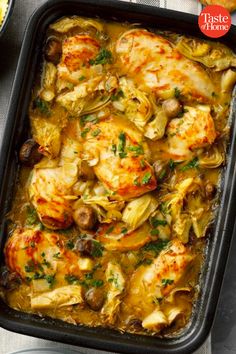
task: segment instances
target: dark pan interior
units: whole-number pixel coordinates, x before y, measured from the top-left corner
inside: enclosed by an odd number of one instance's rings
[[[31,315],[12,310],[2,301],[0,301],[0,326],[16,332],[71,344],[124,353],[155,354],[185,354],[193,352],[204,342],[208,335],[212,325],[222,282],[234,226],[236,211],[236,203],[232,203],[236,197],[236,129],[235,118],[236,102],[234,97],[231,106],[231,143],[228,150],[228,163],[223,175],[221,185],[220,205],[215,223],[208,239],[205,264],[200,279],[201,292],[188,327],[180,334],[174,338],[164,339],[150,336],[123,334],[113,330],[101,328],[92,328],[71,325],[58,320]],[[48,2],[37,11],[31,19],[28,25],[18,65],[10,103],[3,143],[0,156],[0,221],[1,225],[0,234],[0,249],[2,263],[4,258],[3,251],[7,227],[5,216],[11,206],[18,171],[17,150],[26,137],[29,125],[27,113],[33,81],[38,61],[40,57],[46,29],[49,24],[62,16],[69,15],[84,15],[90,17],[98,16],[105,19],[134,22],[140,22],[146,26],[166,30],[170,30],[200,37],[202,36],[198,28],[197,16],[145,6],[115,1],[102,0],[60,1],[53,0]],[[236,30],[234,26],[223,41],[233,49],[236,41]]]

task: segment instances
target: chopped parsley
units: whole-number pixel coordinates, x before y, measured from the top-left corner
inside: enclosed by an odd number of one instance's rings
[[[92,251],[91,253],[93,257],[102,257],[103,253],[103,247],[101,243],[97,241],[93,240],[93,244]]]
[[[66,247],[71,250],[74,248],[74,242],[72,240],[68,240],[67,244],[66,242]]]
[[[182,167],[181,168],[180,170],[184,172],[185,171],[186,171],[190,169],[197,168],[199,163],[198,157],[194,157],[196,158],[192,159],[189,163]]]
[[[114,225],[110,226],[106,231],[106,234],[110,234],[114,229]]]
[[[142,169],[146,167],[146,163],[145,163],[144,159],[141,159],[140,161],[140,165]]]
[[[29,225],[33,225],[37,223],[38,223],[38,218],[36,210],[32,207],[31,206],[27,206],[26,213],[26,224]]]
[[[65,274],[65,279],[68,283],[69,284],[73,284],[78,283],[79,279],[77,276],[69,274],[67,274],[66,276]]]
[[[101,48],[99,52],[95,59],[90,59],[89,62],[90,65],[96,65],[101,64],[103,65],[109,63],[109,65],[112,61],[112,55],[111,51],[104,48]]]
[[[87,135],[90,130],[90,128],[86,127],[88,128],[86,128],[81,132],[81,136],[82,138],[86,138]]]
[[[169,279],[162,279],[161,282],[163,287],[165,287],[172,284],[174,281],[175,280]]]
[[[93,279],[95,280],[92,280],[90,284],[95,287],[99,287],[103,286],[104,283],[103,280],[97,279],[99,280]]]
[[[141,182],[143,186],[144,185],[147,185],[149,182],[152,176],[150,172],[147,172],[143,177]]]
[[[120,158],[123,158],[127,156],[127,154],[125,152],[126,140],[126,136],[124,132],[122,132],[120,133],[118,138],[119,138],[118,150]]]
[[[34,272],[36,267],[33,261],[29,261],[25,267],[25,270],[27,273]]]
[[[181,94],[181,92],[179,88],[177,87],[175,87],[174,90],[174,94],[175,98],[178,98],[176,99],[180,98]]]
[[[92,115],[85,115],[81,117],[80,120],[80,126],[83,127],[84,127],[86,123],[91,122],[89,123],[96,124],[98,122],[98,118],[96,116]]]
[[[133,182],[134,185],[136,186],[140,186],[139,177],[136,177],[134,181]]]
[[[37,97],[33,102],[33,107],[38,109],[43,115],[49,116],[51,114],[50,109],[50,105],[44,100],[39,97]]]
[[[97,137],[100,133],[102,131],[98,128],[94,130],[91,134],[93,137]]]
[[[80,77],[79,76],[79,81],[82,81],[87,78],[83,75]]]
[[[112,144],[111,150],[114,154],[115,155],[116,155],[117,147],[115,144]]]
[[[143,250],[146,251],[154,252],[155,254],[156,255],[157,255],[168,246],[169,241],[165,240],[159,240],[157,241],[148,243],[148,244],[143,247]]]
[[[159,230],[157,229],[152,229],[150,232],[151,235],[154,236],[159,235]]]
[[[124,227],[121,229],[121,233],[125,235],[126,233],[127,235],[128,229]]]
[[[116,93],[111,96],[111,101],[115,101],[120,99],[118,98],[123,98],[124,97],[124,93],[120,88]]]
[[[52,288],[52,287],[55,282],[55,275],[45,275],[45,278],[48,283],[50,288]]]
[[[173,171],[178,164],[178,162],[173,161],[175,160],[170,159],[169,162],[169,166],[170,170],[172,170]]]
[[[152,227],[157,228],[159,226],[165,226],[167,225],[167,221],[165,220],[155,219],[157,218],[152,217],[150,221],[152,226]]]
[[[136,157],[140,155],[143,155],[144,153],[144,152],[143,148],[141,144],[140,144],[136,146],[132,145],[127,147],[127,151],[128,150],[135,153],[134,156]]]
[[[58,252],[54,254],[53,257],[53,258],[58,259],[59,259],[61,254],[62,253]]]

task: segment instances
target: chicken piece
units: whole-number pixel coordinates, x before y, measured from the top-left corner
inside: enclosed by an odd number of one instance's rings
[[[51,160],[43,161],[37,165],[35,167],[30,178],[28,191],[31,201],[35,208],[42,223],[50,229],[58,229],[68,227],[73,221],[71,205],[71,201],[77,198],[74,194],[73,187],[77,181],[81,162],[81,156],[82,148],[79,139],[80,134],[79,133],[80,129],[78,120],[77,121],[69,122],[63,133],[61,145],[61,151],[59,159],[50,165]]]
[[[123,300],[124,306],[123,310],[136,318],[142,320],[153,312],[156,307],[156,300],[167,296],[170,292],[178,283],[185,273],[189,264],[193,261],[194,257],[186,247],[178,240],[174,238],[166,249],[162,251],[150,266],[141,266],[135,271],[130,280],[129,287],[127,290],[127,295]]]
[[[150,91],[150,89],[159,97],[165,99],[168,93],[172,92],[172,98],[177,88],[178,91],[185,100],[207,102],[212,101],[212,94],[215,90],[211,80],[206,72],[199,64],[193,62],[185,57],[179,52],[174,47],[168,40],[162,37],[143,29],[134,29],[124,33],[117,42],[116,47],[116,52],[119,57],[122,64],[124,73],[133,78],[140,88]]]
[[[25,229],[17,228],[7,242],[5,248],[5,255],[6,263],[10,270],[20,275],[22,279],[26,280],[29,279],[46,279],[52,286],[55,276],[57,281],[54,283],[65,285],[65,275],[72,274],[79,277],[81,273],[78,262],[78,255],[70,250],[65,248],[63,242],[58,234],[51,232],[42,231],[35,229]]]
[[[91,164],[95,161],[94,171],[98,179],[104,184],[106,188],[114,192],[112,198],[116,199],[116,194],[126,200],[139,196],[156,188],[156,182],[153,169],[148,163],[149,155],[149,149],[137,127],[131,122],[123,117],[118,117],[112,116],[108,119],[94,124],[86,125],[81,133],[86,132],[86,136],[83,139],[84,158]]]
[[[101,312],[105,322],[109,324],[114,324],[119,311],[119,307],[121,302],[121,298],[125,288],[125,280],[121,270],[121,267],[117,264],[115,264],[111,262],[109,262],[106,270],[105,277],[106,275],[106,280],[109,284],[109,286],[107,294],[107,298]]]
[[[45,168],[39,169],[35,168],[32,173],[30,182],[29,191],[30,199],[37,212],[39,218],[44,225],[49,228],[55,230],[69,227],[73,221],[71,204],[70,201],[78,198],[72,195],[72,187],[77,182],[78,168],[76,164],[71,163],[67,163],[62,166],[54,168]]]
[[[83,70],[90,66],[89,62],[96,57],[99,51],[100,47],[99,43],[89,35],[77,35],[65,39],[62,44],[62,56],[61,61],[58,66],[58,79],[66,81],[75,84],[80,83],[82,79],[81,78],[84,74]]]
[[[155,153],[160,155],[163,153],[166,158],[171,158],[174,160],[188,160],[192,158],[194,150],[202,148],[213,143],[217,135],[215,128],[213,119],[210,113],[210,107],[200,105],[196,107],[197,108],[185,106],[185,112],[182,118],[172,119],[166,129],[167,139],[160,140],[156,145],[156,149]]]
[[[179,157],[185,158],[192,150],[204,147],[213,143],[216,137],[216,133],[214,123],[210,113],[210,107],[206,106],[199,106],[196,108],[190,107],[186,107],[186,112],[182,119],[173,119],[169,124],[167,130],[169,150],[170,153]]]
[[[36,310],[49,309],[53,309],[62,307],[72,305],[78,304],[83,302],[82,291],[82,287],[77,285],[66,285],[68,286],[61,287],[45,293],[34,296],[31,296],[31,308],[32,308]]]

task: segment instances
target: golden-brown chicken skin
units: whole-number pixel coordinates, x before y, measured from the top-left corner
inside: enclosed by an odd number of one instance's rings
[[[135,29],[124,33],[117,42],[116,48],[116,52],[120,59],[125,73],[134,79],[138,86],[145,90],[151,90],[159,97],[164,98],[168,92],[178,89],[182,96],[186,96],[184,98],[204,102],[212,101],[212,94],[214,91],[214,86],[205,70],[198,64],[191,61],[178,52],[169,41],[162,37],[143,29]]]
[[[137,271],[133,273],[131,280],[130,278],[129,288],[127,292],[127,295],[124,300],[125,311],[128,311],[133,314],[142,319],[146,316],[150,314],[155,307],[155,298],[162,298],[168,295],[173,288],[176,287],[181,278],[185,273],[189,264],[193,261],[194,257],[191,253],[188,248],[183,245],[179,240],[174,239],[165,251],[164,249],[150,266],[140,266]]]
[[[19,274],[23,279],[27,279],[30,277],[35,277],[36,273],[40,278],[40,275],[48,275],[55,276],[59,279],[63,279],[65,274],[69,274],[80,275],[81,273],[78,263],[78,256],[71,251],[65,248],[64,241],[60,239],[59,235],[55,233],[33,229],[25,229],[17,228],[6,244],[5,251],[6,263],[10,270]]]
[[[110,190],[114,192],[112,197],[116,199],[116,194],[127,200],[141,195],[156,188],[156,182],[153,169],[148,162],[149,150],[146,144],[143,140],[142,135],[136,127],[136,126],[123,117],[110,116],[110,118],[92,125],[85,126],[83,131],[87,133],[84,138],[83,151],[84,149],[84,156],[91,161],[95,161],[94,171],[99,180]]]

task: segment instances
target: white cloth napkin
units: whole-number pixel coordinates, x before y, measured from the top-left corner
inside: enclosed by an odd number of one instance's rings
[[[13,15],[6,34],[0,40],[1,45],[0,58],[0,68],[2,68],[0,72],[0,143],[2,137],[3,131],[6,121],[6,116],[12,82],[14,77],[16,65],[21,44],[21,42],[25,26],[29,17],[36,8],[46,2],[48,0],[17,0],[15,4]],[[74,349],[83,354],[113,354],[111,353],[71,346],[22,335],[13,333],[0,328],[0,354],[7,354],[21,349],[32,348],[57,348],[64,351],[65,354],[70,354],[70,349]],[[183,11],[196,14],[200,12],[201,6],[197,0],[121,0],[124,1],[128,1],[166,8]],[[211,342],[209,338],[203,346],[194,354],[211,354]]]

